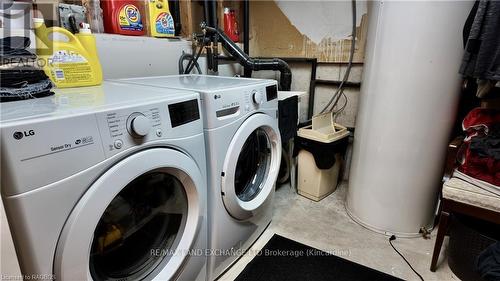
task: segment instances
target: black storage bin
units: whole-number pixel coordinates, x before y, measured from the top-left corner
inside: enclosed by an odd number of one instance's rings
[[[448,250],[448,263],[453,273],[463,281],[489,281],[489,280],[481,278],[476,265],[479,256],[485,249],[494,244],[500,239],[500,225],[498,225],[462,215],[453,215],[452,220]]]

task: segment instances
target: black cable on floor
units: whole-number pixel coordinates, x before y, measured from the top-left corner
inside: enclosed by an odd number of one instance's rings
[[[391,246],[403,259],[408,265],[411,269],[420,279],[420,280],[424,281],[423,277],[418,273],[404,256],[396,249],[392,243],[393,240],[396,240],[396,236],[394,235],[393,235],[389,238],[389,242]]]

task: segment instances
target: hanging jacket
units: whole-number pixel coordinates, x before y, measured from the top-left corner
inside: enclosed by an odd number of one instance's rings
[[[500,1],[479,0],[477,8],[467,41],[465,52],[459,72],[465,76],[486,80],[491,80],[500,81],[500,37],[499,33],[500,27]]]

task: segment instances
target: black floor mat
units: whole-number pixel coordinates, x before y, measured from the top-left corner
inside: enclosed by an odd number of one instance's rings
[[[386,281],[403,280],[384,273],[324,252],[278,235],[274,235],[258,255],[250,262],[236,279],[236,281],[305,281],[309,280],[314,281],[328,280],[343,281]]]

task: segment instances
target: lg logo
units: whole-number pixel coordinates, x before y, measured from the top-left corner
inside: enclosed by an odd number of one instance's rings
[[[34,130],[30,130],[26,131],[22,131],[24,132],[16,131],[13,135],[14,139],[19,140],[23,138],[24,137],[34,136],[35,134]]]

